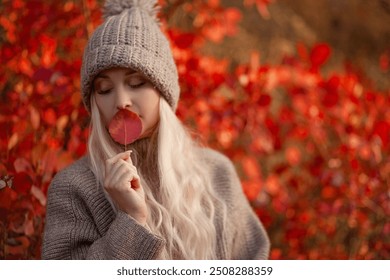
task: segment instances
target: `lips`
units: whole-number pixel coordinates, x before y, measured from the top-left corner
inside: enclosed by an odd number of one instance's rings
[[[113,140],[118,143],[123,145],[127,145],[132,143],[137,140],[140,136],[142,131],[142,124],[141,120],[137,114],[133,112],[128,110],[122,109],[117,112],[114,116],[109,124],[109,132]]]

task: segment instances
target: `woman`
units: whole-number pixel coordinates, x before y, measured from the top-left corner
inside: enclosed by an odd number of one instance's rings
[[[46,224],[44,235],[42,255],[44,259],[266,259],[269,253],[269,241],[263,226],[254,214],[243,193],[239,180],[232,164],[226,157],[212,150],[201,147],[192,139],[174,113],[179,99],[178,75],[168,41],[159,28],[156,16],[156,1],[122,1],[106,1],[103,13],[105,20],[92,35],[85,49],[81,73],[83,102],[91,115],[91,129],[87,155],[56,175],[49,187]],[[113,122],[120,114],[129,116],[130,127],[139,127],[139,132],[127,131],[135,137],[127,143],[111,131]]]

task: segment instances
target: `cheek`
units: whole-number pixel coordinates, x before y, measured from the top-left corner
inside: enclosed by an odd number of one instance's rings
[[[105,126],[109,126],[108,125],[112,117],[112,114],[108,100],[104,100],[104,98],[101,98],[97,97],[96,100],[96,104],[100,114],[101,118],[103,121]]]
[[[159,96],[155,96],[154,94],[150,94],[150,91],[148,95],[144,95],[144,99],[142,100],[142,104],[140,107],[140,112],[142,116],[141,119],[143,119],[143,133],[147,132],[149,133],[155,126],[158,122],[160,118],[159,109]]]
[[[159,100],[158,98],[156,102],[156,100],[152,100],[155,101],[150,103],[154,105],[149,108],[150,110],[150,114],[151,118],[150,119],[154,126],[159,120]]]

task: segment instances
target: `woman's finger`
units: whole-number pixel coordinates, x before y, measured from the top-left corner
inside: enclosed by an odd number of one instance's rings
[[[127,176],[127,182],[131,181],[131,187],[135,189],[141,188],[140,187],[140,178],[137,171],[136,167],[127,162],[123,160],[118,160],[118,161],[111,165],[111,169],[110,169],[109,173],[106,174],[105,183],[105,187],[110,188],[117,188],[126,186],[126,183],[120,181],[120,180],[117,179],[123,175],[121,174],[126,174]]]
[[[110,165],[110,167],[107,172],[105,176],[105,182],[104,180],[105,186],[106,187],[111,188],[115,188],[117,179],[122,173],[126,173],[129,172],[127,167],[125,165],[126,163],[122,160],[120,160]]]
[[[112,189],[118,192],[124,193],[129,191],[131,188],[131,184],[130,184],[132,177],[126,169],[119,169],[117,173],[115,175],[110,182],[111,186],[112,184]]]
[[[130,157],[131,151],[127,151],[120,153],[111,158],[106,160],[106,164],[111,164],[119,160],[120,159],[126,160],[127,159]]]
[[[133,163],[131,157],[132,150],[130,150],[126,152],[129,152],[129,156],[125,159],[125,161],[132,165],[133,165]]]

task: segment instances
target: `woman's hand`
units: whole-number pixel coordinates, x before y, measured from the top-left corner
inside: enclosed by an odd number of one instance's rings
[[[144,225],[146,224],[147,212],[147,208],[145,200],[145,193],[140,183],[140,179],[136,168],[133,164],[130,157],[131,152],[127,151],[126,152],[120,153],[110,159],[106,160],[105,167],[105,172],[104,187],[120,210],[123,211],[135,219],[139,224]]]

